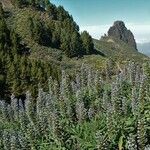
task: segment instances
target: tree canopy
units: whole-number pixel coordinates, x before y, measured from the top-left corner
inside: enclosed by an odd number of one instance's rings
[[[86,54],[91,54],[93,50],[93,42],[91,36],[85,31],[80,34],[79,31],[79,26],[75,22],[70,14],[61,6],[57,7],[53,4],[46,0],[12,0],[12,4],[15,6],[14,9],[16,13],[24,12],[28,13],[30,10],[30,14],[26,14],[19,17],[19,23],[22,23],[24,35],[28,35],[29,42],[32,41],[32,44],[39,45],[42,47],[59,49],[61,51],[69,57],[77,57],[82,56]],[[3,9],[1,2],[0,5],[0,68],[0,92],[0,97],[5,97],[6,100],[10,95],[11,92],[18,96],[24,94],[24,91],[30,90],[35,98],[38,88],[37,83],[39,83],[43,88],[50,75],[54,77],[54,78],[58,78],[60,73],[57,69],[53,69],[52,65],[56,65],[49,62],[45,62],[40,60],[33,60],[27,56],[32,52],[32,48],[28,47],[25,42],[24,38],[16,29],[14,25],[12,28],[6,18],[7,14]],[[31,12],[36,12],[36,15],[31,14]],[[19,24],[16,25],[20,27]]]

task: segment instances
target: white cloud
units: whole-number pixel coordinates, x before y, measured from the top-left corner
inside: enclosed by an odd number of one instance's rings
[[[150,24],[140,24],[128,23],[127,22],[126,27],[132,31],[135,37],[137,43],[143,43],[150,42]],[[81,31],[86,30],[91,34],[93,38],[100,39],[100,37],[106,33],[107,33],[108,30],[110,26],[113,26],[111,25],[95,25],[93,26],[81,26],[80,29]]]
[[[107,33],[108,30],[111,25],[96,25],[94,26],[81,26],[80,29],[81,31],[86,30],[91,34],[93,38],[100,39],[100,37],[106,33]]]

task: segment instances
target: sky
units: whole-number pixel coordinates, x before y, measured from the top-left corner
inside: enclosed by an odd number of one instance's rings
[[[57,5],[61,5],[72,15],[74,19],[80,27],[80,31],[86,30],[91,34],[93,38],[100,39],[101,36],[108,31],[109,27],[113,25],[113,22],[117,20],[121,20],[125,22],[127,28],[131,30],[135,36],[137,43],[145,43],[150,42],[150,0],[51,0],[51,2]]]

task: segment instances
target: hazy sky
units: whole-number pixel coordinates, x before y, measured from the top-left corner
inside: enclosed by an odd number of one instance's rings
[[[113,22],[117,20],[121,20],[125,22],[126,26],[134,33],[136,40],[139,43],[150,42],[150,0],[51,0],[51,2],[56,4],[57,6],[59,5],[63,5],[66,10],[72,15],[74,19],[80,27],[81,31],[83,30],[87,30],[93,37],[98,39],[105,33],[106,33],[109,28],[113,23]]]

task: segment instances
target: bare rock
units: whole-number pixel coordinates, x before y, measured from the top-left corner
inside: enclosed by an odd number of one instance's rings
[[[113,23],[115,24],[111,27],[110,28],[108,32],[108,36],[111,37],[118,39],[123,41],[134,48],[137,49],[137,45],[135,40],[134,37],[133,33],[129,30],[127,29],[123,21],[117,21]]]

